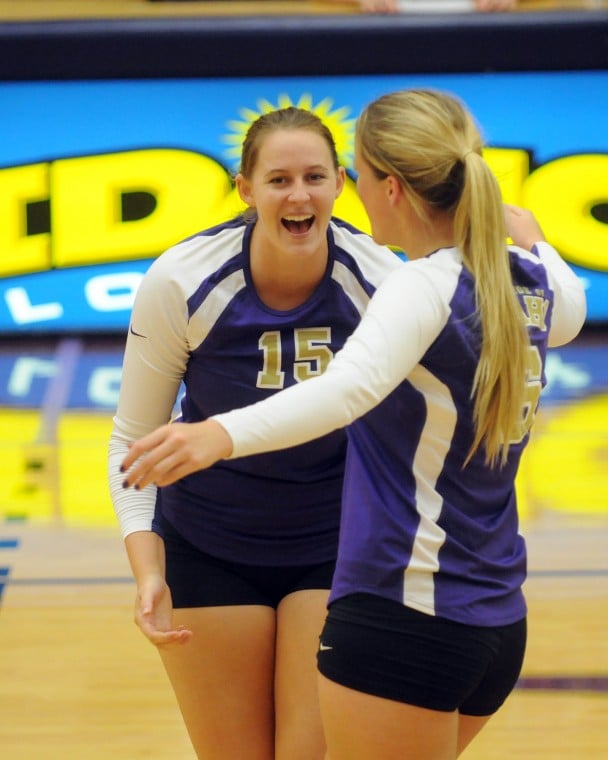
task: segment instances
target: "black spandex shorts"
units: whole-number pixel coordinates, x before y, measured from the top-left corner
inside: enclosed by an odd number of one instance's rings
[[[392,700],[440,711],[458,711],[463,714],[478,716],[491,715],[499,708],[513,689],[520,674],[526,643],[526,619],[510,625],[489,628],[465,625],[418,612],[399,603],[373,595],[360,593],[351,595],[332,603],[320,640],[320,646],[317,658],[319,671],[329,679],[352,689]]]
[[[296,566],[262,566],[243,564],[219,559],[200,551],[184,539],[166,520],[162,520],[162,528],[166,557],[166,580],[171,591],[174,608],[183,608],[240,605],[262,605],[276,608],[282,599],[293,592],[301,590],[330,588],[336,561],[317,564]]]

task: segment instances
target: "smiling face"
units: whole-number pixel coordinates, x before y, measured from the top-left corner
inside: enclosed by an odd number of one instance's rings
[[[309,129],[278,129],[266,135],[260,147],[255,166],[250,177],[246,178],[240,173],[237,177],[237,187],[242,200],[257,213],[255,233],[256,246],[277,257],[290,253],[300,256],[327,255],[326,233],[335,201],[342,189],[345,177],[343,168],[336,169],[329,147],[323,137]]]

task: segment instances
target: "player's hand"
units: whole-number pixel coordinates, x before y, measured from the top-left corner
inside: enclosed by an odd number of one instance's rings
[[[545,241],[545,237],[540,226],[537,221],[532,212],[526,209],[509,204],[503,204],[504,212],[508,235],[512,240],[514,244],[529,251],[535,243]]]
[[[158,575],[148,577],[138,584],[134,613],[134,621],[149,641],[157,646],[186,643],[192,636],[192,632],[182,626],[172,628],[172,601],[170,591],[163,577]]]
[[[223,427],[213,419],[196,423],[176,423],[164,425],[130,445],[129,452],[121,464],[121,471],[126,473],[122,487],[141,489],[152,483],[158,486],[166,486],[196,471],[208,468],[219,460],[228,457],[232,451],[232,441]]]

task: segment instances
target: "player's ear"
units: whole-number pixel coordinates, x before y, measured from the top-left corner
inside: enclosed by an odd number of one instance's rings
[[[386,191],[389,201],[392,205],[396,205],[399,200],[404,196],[404,189],[396,177],[392,175],[388,175],[386,178]]]
[[[255,209],[255,203],[253,194],[251,189],[251,185],[242,174],[238,173],[235,179],[236,187],[241,200],[248,206]]]
[[[340,166],[337,171],[336,186],[336,198],[338,198],[342,192],[345,183],[346,177],[346,172],[344,167]]]

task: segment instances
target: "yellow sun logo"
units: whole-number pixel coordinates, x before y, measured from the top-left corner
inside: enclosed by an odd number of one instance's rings
[[[355,119],[348,118],[351,112],[350,107],[343,107],[332,110],[333,102],[331,98],[325,98],[314,106],[312,96],[308,94],[302,94],[297,102],[293,101],[288,94],[282,94],[277,98],[277,103],[273,104],[264,98],[256,102],[257,110],[244,108],[239,111],[241,121],[233,120],[226,123],[232,133],[225,136],[222,140],[231,146],[226,151],[226,156],[235,163],[240,160],[242,145],[249,127],[259,116],[275,110],[292,106],[308,110],[319,117],[332,133],[340,163],[348,169],[353,166],[354,135]]]

